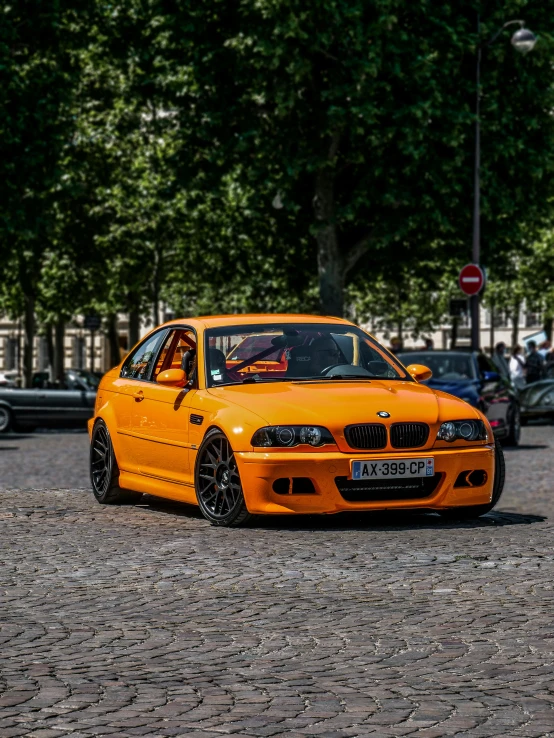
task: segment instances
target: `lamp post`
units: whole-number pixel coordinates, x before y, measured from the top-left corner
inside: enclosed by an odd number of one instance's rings
[[[483,46],[488,47],[494,43],[504,29],[517,23],[520,27],[512,36],[511,43],[517,51],[524,54],[532,50],[537,40],[536,36],[530,31],[524,27],[524,21],[514,20],[506,23],[496,32],[486,44],[479,44],[477,51],[476,78],[476,108],[475,141],[474,188],[473,234],[472,247],[472,263],[479,265],[480,261],[480,161],[481,157],[480,134],[480,71]],[[477,352],[480,348],[480,304],[479,293],[470,298],[471,326],[471,349]],[[478,38],[480,34],[480,19],[478,15],[477,24]]]

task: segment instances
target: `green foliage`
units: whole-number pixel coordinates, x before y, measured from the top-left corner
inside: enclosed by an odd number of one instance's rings
[[[484,299],[501,301],[505,292],[517,297],[523,278],[529,294],[554,311],[554,286],[533,292],[532,269],[549,274],[552,250],[549,228],[554,181],[554,89],[551,78],[552,45],[549,33],[554,1],[492,0],[483,8],[477,36],[477,2],[434,3],[429,0],[272,0],[202,1],[121,0],[117,5],[77,0],[25,0],[0,11],[0,305],[14,316],[33,309],[43,324],[94,310],[107,318],[119,311],[141,313],[156,322],[160,300],[182,314],[258,311],[316,311],[343,313],[344,303],[359,320],[377,317],[416,337],[431,330],[445,314],[447,298],[456,292],[456,270],[469,259],[472,211],[476,48],[507,20],[522,17],[541,38],[534,52],[522,58],[512,50],[509,29],[482,56],[482,210],[483,260],[493,279]]]
[[[383,0],[249,1],[229,5],[218,0],[179,0],[171,17],[164,17],[169,34],[161,53],[173,70],[172,103],[185,123],[186,144],[180,152],[196,151],[196,164],[208,181],[217,182],[218,173],[234,171],[253,193],[251,207],[267,215],[278,192],[299,233],[311,232],[317,240],[322,310],[342,311],[341,289],[356,270],[374,268],[398,259],[397,248],[415,265],[429,244],[440,239],[450,252],[465,262],[471,230],[476,46],[507,20],[522,14],[542,36],[536,51],[522,59],[511,48],[507,31],[483,58],[483,237],[485,262],[501,261],[525,231],[539,227],[548,213],[554,163],[553,94],[550,72],[551,43],[544,32],[549,29],[553,2],[528,7],[526,2],[488,2],[479,40],[476,33],[476,4],[469,2],[438,4],[427,1]]]

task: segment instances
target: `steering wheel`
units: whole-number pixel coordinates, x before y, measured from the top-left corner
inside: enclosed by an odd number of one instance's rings
[[[331,376],[331,372],[335,369],[339,368],[342,370],[335,373],[342,374],[346,376],[350,375],[354,375],[358,376],[363,375],[372,376],[368,370],[363,367],[359,366],[354,366],[350,364],[338,363],[327,367],[320,372],[320,376]]]
[[[333,369],[344,365],[339,363],[337,364],[330,365],[319,372],[321,376],[326,376],[328,372],[329,372]]]

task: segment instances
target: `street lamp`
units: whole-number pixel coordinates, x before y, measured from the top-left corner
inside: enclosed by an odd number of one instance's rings
[[[533,49],[537,41],[536,36],[529,30],[524,27],[524,21],[514,20],[506,23],[496,32],[486,44],[479,44],[477,51],[476,80],[476,112],[475,147],[474,196],[472,257],[473,263],[479,265],[480,261],[480,160],[481,156],[480,143],[480,75],[481,59],[483,46],[488,47],[494,43],[504,29],[517,23],[520,27],[513,35],[511,41],[514,48],[521,53],[525,54]],[[471,322],[471,348],[475,351],[480,350],[480,329],[479,325],[480,313],[480,304],[479,293],[470,298]],[[477,26],[478,38],[480,34],[480,18],[478,15]]]

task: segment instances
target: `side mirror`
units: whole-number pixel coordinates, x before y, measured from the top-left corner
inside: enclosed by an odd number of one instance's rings
[[[500,380],[501,378],[499,373],[492,371],[484,371],[483,374],[483,380],[487,382],[496,382]]]
[[[415,380],[419,382],[429,380],[432,376],[432,372],[427,366],[417,364],[413,364],[409,366],[408,365],[407,369],[409,373]]]
[[[170,369],[160,373],[157,377],[156,382],[165,386],[184,387],[186,380],[185,372],[181,369]]]

